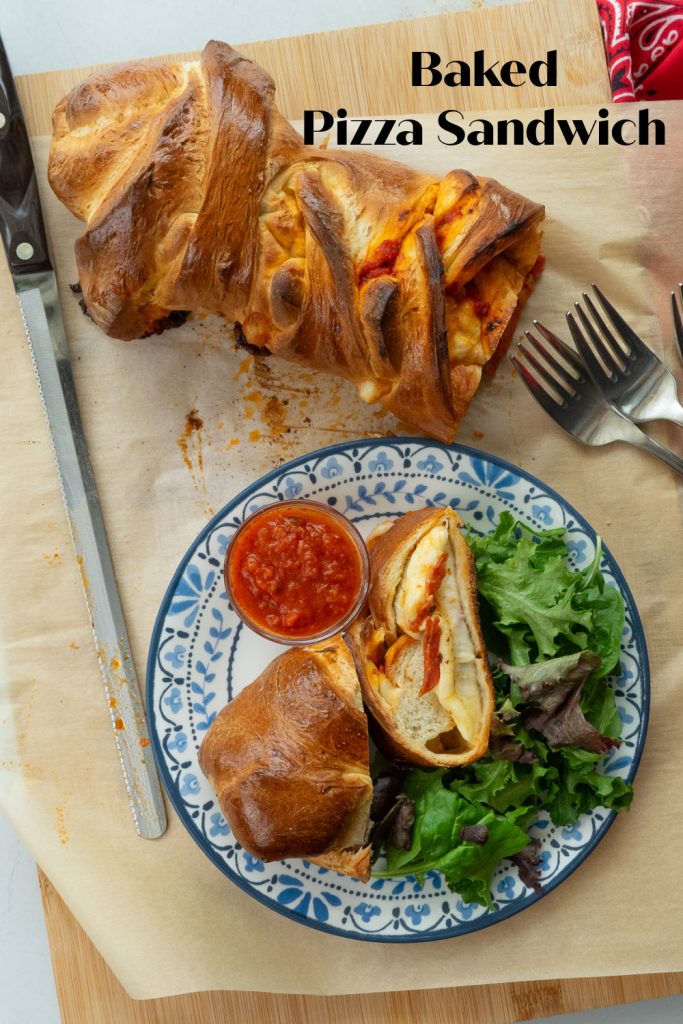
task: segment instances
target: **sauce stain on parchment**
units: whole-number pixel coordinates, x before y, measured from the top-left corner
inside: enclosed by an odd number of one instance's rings
[[[56,831],[61,845],[66,845],[69,841],[69,835],[66,827],[65,818],[65,807],[58,804],[54,807],[56,819]],[[68,797],[64,802],[66,804],[68,801]]]
[[[21,774],[24,778],[33,780],[45,778],[45,771],[41,764],[33,763],[33,747],[29,742],[29,737],[33,740],[33,733],[30,727],[35,703],[39,698],[40,690],[38,680],[32,677],[25,680],[20,686],[14,706],[14,720],[16,747],[16,757],[0,761],[0,768],[4,770],[15,771]],[[39,756],[39,761],[43,759]]]
[[[22,775],[25,779],[36,780],[44,778],[44,772],[39,768],[27,762],[10,759],[0,760],[0,769],[7,771],[16,772]]]
[[[269,364],[264,356],[256,357],[249,355],[242,359],[233,379],[239,383],[240,417],[247,428],[246,435],[250,442],[264,441],[277,447],[279,452],[285,455],[288,447],[287,436],[293,431],[288,409],[298,388],[290,386]],[[239,443],[239,438],[231,438],[225,446],[227,451]]]
[[[331,390],[329,376],[321,377],[320,373],[269,357],[249,355],[243,358],[233,378],[240,385],[238,393],[240,403],[238,416],[244,425],[248,441],[268,444],[276,458],[285,459],[300,453],[302,436],[311,437],[308,447],[327,442],[336,437],[351,438],[359,432],[345,400],[358,401],[354,396]],[[331,415],[323,425],[316,423],[323,407]],[[239,444],[239,438],[231,438],[225,446],[226,451]],[[362,433],[373,436],[376,431],[364,429]],[[377,412],[381,416],[387,415],[381,410]]]
[[[189,471],[195,489],[209,515],[214,515],[214,510],[209,503],[205,477],[204,456],[204,446],[211,443],[206,433],[204,421],[200,416],[197,408],[192,408],[185,416],[184,428],[176,442],[182,454],[184,463]]]

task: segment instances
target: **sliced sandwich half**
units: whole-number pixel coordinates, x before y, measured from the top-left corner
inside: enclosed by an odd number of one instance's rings
[[[391,756],[424,766],[459,766],[475,761],[487,751],[490,723],[494,707],[493,685],[479,620],[474,558],[460,531],[461,520],[453,510],[429,508],[406,514],[394,523],[379,528],[369,539],[371,574],[368,617],[356,622],[345,635],[359,674],[365,703],[378,727],[377,741]]]
[[[222,810],[238,843],[265,862],[300,856],[320,865],[367,881],[370,873],[369,817],[373,788],[370,776],[367,721],[353,662],[339,636],[319,645],[288,650],[271,662],[265,670],[219,713],[207,732],[200,749],[200,767],[215,789]]]

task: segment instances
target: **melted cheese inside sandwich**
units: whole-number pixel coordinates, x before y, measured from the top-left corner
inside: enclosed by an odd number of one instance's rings
[[[476,661],[482,654],[470,624],[472,583],[469,564],[460,565],[455,542],[466,543],[459,535],[453,535],[445,517],[420,539],[407,560],[395,595],[394,606],[398,638],[386,651],[383,665],[368,666],[372,684],[392,709],[399,725],[434,750],[465,748],[476,743],[482,727],[483,698]]]

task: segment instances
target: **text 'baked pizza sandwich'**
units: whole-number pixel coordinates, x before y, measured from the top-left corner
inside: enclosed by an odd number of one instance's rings
[[[470,763],[486,753],[494,701],[493,685],[479,621],[474,558],[459,529],[462,524],[454,510],[429,508],[407,514],[369,538],[370,564],[369,616],[363,621],[356,621],[347,634],[359,674],[365,703],[380,729],[379,741],[395,757],[424,766],[456,766]]]
[[[236,339],[257,353],[268,353],[351,380],[364,401],[376,402],[433,437],[450,441],[479,384],[483,368],[508,347],[521,308],[542,268],[540,223],[545,209],[491,180],[456,169],[441,179],[365,153],[310,148],[273,105],[275,86],[268,73],[224,43],[209,42],[198,61],[174,64],[140,60],[94,75],[73,89],[55,108],[48,174],[53,191],[86,226],[75,247],[85,307],[96,324],[114,338],[143,338],[181,320],[188,311],[216,314],[235,324]]]

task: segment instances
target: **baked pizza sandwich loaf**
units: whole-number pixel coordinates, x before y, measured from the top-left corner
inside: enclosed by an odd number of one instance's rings
[[[479,384],[484,368],[492,366],[510,341],[519,312],[542,268],[540,223],[545,209],[493,180],[455,169],[442,179],[369,154],[307,146],[274,105],[275,84],[266,71],[222,42],[209,42],[198,60],[172,64],[143,60],[99,72],[77,86],[56,106],[48,173],[55,194],[86,226],[75,247],[85,308],[96,324],[115,339],[145,337],[183,319],[188,312],[217,314],[234,326],[236,340],[254,353],[272,354],[352,381],[363,401],[377,403],[433,437],[450,441]]]
[[[216,791],[221,808],[238,843],[265,862],[299,856],[366,882],[370,873],[370,847],[366,845],[373,788],[369,772],[368,730],[359,683],[350,654],[340,638],[317,646],[291,649],[275,659],[262,674],[223,709],[213,721],[200,747],[200,766]]]
[[[494,701],[493,685],[479,620],[474,558],[460,530],[462,523],[454,510],[429,508],[409,513],[375,533],[369,540],[370,564],[369,616],[353,624],[346,636],[356,664],[366,705],[379,730],[377,743],[396,758],[424,766],[455,766],[468,764],[486,753]]]

